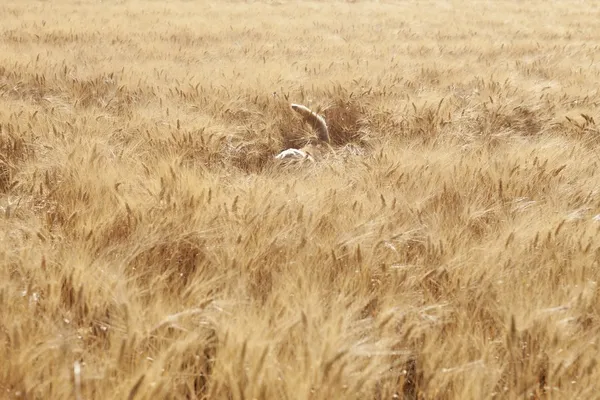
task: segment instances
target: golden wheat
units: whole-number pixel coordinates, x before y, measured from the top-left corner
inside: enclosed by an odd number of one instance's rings
[[[0,398],[55,399],[370,399],[595,398],[600,388],[598,335],[600,328],[599,262],[600,258],[599,138],[600,70],[598,51],[600,6],[593,2],[479,2],[434,0],[421,2],[313,1],[87,1],[4,1],[0,6],[0,344]],[[334,156],[297,168],[281,168],[274,156],[287,149],[300,149],[320,133],[306,129],[289,104],[302,104],[324,116]]]

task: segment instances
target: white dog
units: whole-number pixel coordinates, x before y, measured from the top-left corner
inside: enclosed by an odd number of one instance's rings
[[[291,104],[292,109],[300,114],[303,118],[314,130],[317,135],[318,142],[306,145],[300,149],[286,149],[274,157],[277,159],[290,159],[315,161],[315,158],[320,159],[326,153],[331,150],[328,128],[324,118],[303,105],[295,104]]]

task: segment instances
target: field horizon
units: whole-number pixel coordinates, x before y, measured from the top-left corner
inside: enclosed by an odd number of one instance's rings
[[[78,399],[594,399],[599,391],[600,275],[599,111],[600,97],[600,5],[593,2],[443,1],[268,1],[14,0],[0,4],[0,262],[0,399]],[[274,158],[280,151],[313,142],[316,134],[289,106],[298,103],[321,113],[329,126],[332,151],[313,163],[283,164]]]

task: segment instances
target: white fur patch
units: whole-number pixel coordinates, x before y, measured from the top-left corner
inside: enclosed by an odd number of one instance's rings
[[[312,156],[311,155],[301,150],[297,149],[290,148],[285,150],[281,152],[274,158],[279,159],[302,159],[307,158],[313,160]]]

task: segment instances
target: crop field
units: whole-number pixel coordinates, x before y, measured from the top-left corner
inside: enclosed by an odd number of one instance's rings
[[[404,1],[4,0],[0,8],[0,399],[311,399],[595,399],[600,391],[600,62],[600,3],[592,1],[478,1],[456,0]],[[315,142],[315,130],[290,108],[292,103],[303,104],[326,118],[331,144],[315,161],[276,160],[278,152]]]

